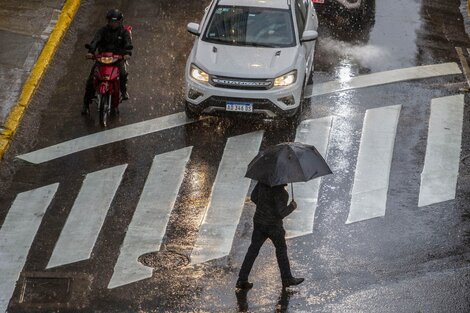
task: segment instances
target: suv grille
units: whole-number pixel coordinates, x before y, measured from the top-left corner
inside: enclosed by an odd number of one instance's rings
[[[215,76],[211,76],[211,84],[216,87],[235,89],[258,90],[266,90],[272,88],[272,80],[266,79],[247,79],[235,78]]]

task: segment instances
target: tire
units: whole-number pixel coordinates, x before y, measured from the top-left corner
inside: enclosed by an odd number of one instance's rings
[[[288,126],[288,127],[295,128],[299,125],[301,121],[301,117],[303,110],[304,105],[304,101],[305,100],[301,99],[301,102],[296,112],[292,116],[286,117],[284,118]]]
[[[191,110],[188,104],[188,102],[185,102],[185,113],[188,119],[198,119],[200,116],[200,114]]]
[[[111,97],[110,95],[103,95],[100,100],[99,107],[99,117],[100,125],[103,127],[107,127],[109,117],[110,113]]]

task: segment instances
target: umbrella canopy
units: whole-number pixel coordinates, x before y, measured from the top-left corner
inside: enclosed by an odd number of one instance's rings
[[[258,181],[271,186],[281,185],[294,182],[305,182],[315,178],[333,173],[323,158],[314,146],[293,142],[289,143],[283,143],[270,147],[263,151],[259,152],[257,156],[249,163],[245,177],[251,178]]]

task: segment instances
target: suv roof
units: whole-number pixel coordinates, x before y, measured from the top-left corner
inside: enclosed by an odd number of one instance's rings
[[[281,9],[288,9],[289,7],[288,2],[291,2],[288,0],[219,0],[219,5],[238,6],[260,7],[276,8]]]

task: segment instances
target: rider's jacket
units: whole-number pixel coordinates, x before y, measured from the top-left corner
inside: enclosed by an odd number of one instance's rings
[[[89,52],[94,54],[97,50],[99,53],[104,52],[113,52],[114,54],[127,55],[132,55],[132,41],[131,36],[128,30],[121,26],[114,30],[107,26],[105,26],[98,30],[90,44]]]

